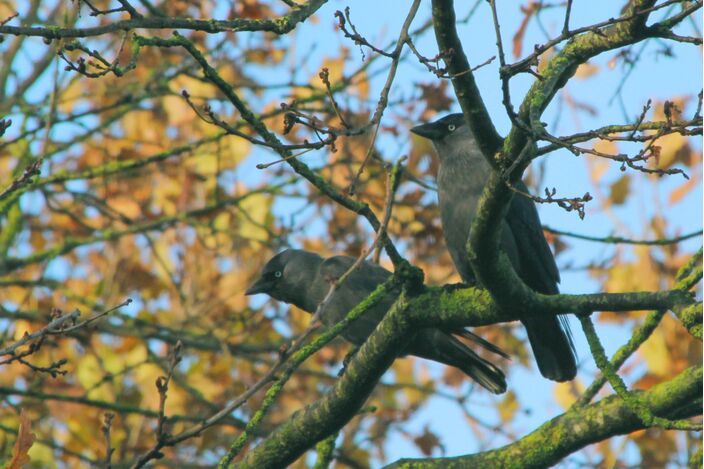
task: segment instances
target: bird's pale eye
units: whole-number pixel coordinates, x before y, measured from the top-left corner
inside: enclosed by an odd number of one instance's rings
[[[457,127],[453,124],[449,124],[448,126],[448,130],[451,132],[455,130],[456,128]]]
[[[282,272],[280,271],[276,271],[274,274],[275,277],[278,278],[282,277]]]

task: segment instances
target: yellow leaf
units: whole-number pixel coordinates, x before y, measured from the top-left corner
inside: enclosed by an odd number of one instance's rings
[[[554,388],[555,401],[565,410],[569,409],[576,400],[579,395],[584,391],[584,384],[578,379],[574,381],[557,383]]]
[[[170,95],[163,98],[162,105],[168,120],[168,125],[173,126],[192,125],[193,121],[197,118],[195,113],[183,97]]]
[[[657,168],[667,168],[673,165],[681,156],[688,156],[690,150],[688,140],[687,138],[678,133],[672,133],[659,138],[655,141],[654,145],[660,147],[659,156],[655,159],[652,160]]]
[[[229,144],[228,151],[224,159],[223,165],[229,168],[232,168],[250,154],[252,146],[250,142],[239,137],[233,136],[227,140]]]
[[[599,139],[594,143],[593,148],[595,151],[606,154],[614,155],[619,153],[619,148],[617,142],[609,140],[603,139]],[[598,161],[603,161],[602,159]]]
[[[367,72],[363,72],[358,75],[358,80],[357,84],[352,88],[357,90],[358,95],[361,100],[366,100],[369,98],[370,90],[370,85],[368,77],[366,73]]]
[[[335,86],[343,77],[343,73],[345,61],[345,54],[343,54],[336,58],[327,58],[323,60],[320,68],[328,68],[329,78],[331,86]],[[317,86],[321,86],[322,82],[317,72],[312,79],[312,82]]]
[[[87,91],[85,87],[85,80],[71,80],[69,85],[61,91],[61,99],[58,105],[59,110],[64,113],[70,113],[81,98],[86,96]]]
[[[228,140],[227,144],[221,148],[216,144],[211,145],[202,153],[188,159],[186,165],[199,174],[206,176],[213,176],[226,169],[232,169],[243,159],[248,155],[251,149],[251,143],[239,137],[233,137]]]
[[[612,204],[619,205],[624,203],[630,191],[630,175],[624,175],[611,185],[610,200]]]
[[[498,405],[498,411],[502,422],[508,422],[512,420],[515,414],[519,408],[519,404],[515,394],[513,391],[509,390],[501,401]]]
[[[230,225],[232,217],[229,212],[220,212],[215,218],[213,222],[213,228],[218,231],[226,231]]]
[[[194,100],[208,98],[215,97],[215,87],[207,81],[181,74],[172,81],[172,85],[174,89],[178,90],[179,94],[183,90],[187,91],[189,95],[193,97]]]
[[[75,375],[78,381],[84,389],[89,390],[87,397],[98,400],[113,401],[115,397],[112,386],[109,381],[98,385],[103,379],[106,371],[102,367],[95,356],[91,355],[86,355],[76,360]]]
[[[667,168],[673,165],[679,159],[688,157],[690,151],[688,138],[678,133],[673,133],[661,137],[656,140],[654,145],[660,147],[659,157],[653,160],[656,167],[661,168]],[[683,97],[675,97],[669,101],[673,104],[670,107],[672,120],[677,120],[681,119],[681,110],[684,109],[689,98]],[[665,112],[665,103],[661,102],[657,102],[652,105],[654,110],[653,115],[653,121],[663,121],[667,119]],[[649,134],[653,134],[657,131],[650,131]],[[644,142],[644,145],[649,145],[649,142]]]
[[[543,72],[553,56],[555,55],[555,48],[548,48],[539,58],[539,62],[537,70],[538,74]]]
[[[411,234],[415,234],[420,232],[424,230],[426,228],[425,224],[419,221],[412,221],[407,227],[407,228]]]
[[[415,219],[415,209],[410,206],[395,206],[393,212],[393,217],[402,223],[407,223]]]
[[[649,371],[654,374],[661,376],[666,376],[669,374],[671,362],[667,345],[663,335],[658,328],[645,343],[640,347],[639,351],[648,366]]]
[[[154,145],[159,145],[167,139],[163,119],[158,118],[152,110],[134,110],[121,119],[122,127],[124,130],[124,138],[131,142],[136,141],[148,143]]]
[[[609,168],[610,164],[606,161],[602,159],[599,159],[593,162],[595,163],[589,166],[593,167],[591,173],[590,171],[590,176],[593,183],[598,183],[602,178]]]
[[[109,206],[120,214],[125,216],[133,220],[138,218],[141,214],[141,209],[139,205],[131,198],[123,195],[119,195],[115,197],[111,197],[108,201]]]
[[[579,79],[585,79],[594,75],[599,71],[599,67],[596,65],[588,63],[584,63],[579,65],[575,74],[575,77]]]
[[[270,210],[273,200],[268,194],[254,194],[244,199],[239,205],[240,210],[237,213],[237,222],[236,230],[241,237],[246,239],[264,241],[268,240],[269,234],[265,227],[270,224],[271,217]]]

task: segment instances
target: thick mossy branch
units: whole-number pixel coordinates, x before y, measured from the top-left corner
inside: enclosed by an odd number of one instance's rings
[[[348,364],[344,374],[323,398],[296,413],[256,447],[248,452],[235,467],[260,469],[269,468],[276,469],[285,467],[293,462],[316,443],[339,431],[360,409],[382,375],[393,362],[397,354],[413,337],[414,327],[403,312],[407,305],[406,296],[402,295],[369,338],[363,345]]]
[[[334,457],[335,441],[338,436],[338,433],[335,433],[324,440],[320,442],[316,445],[317,457],[316,461],[312,469],[327,469],[330,465]]]
[[[674,308],[673,311],[685,328],[689,331],[691,335],[702,341],[702,322],[703,318],[702,311],[702,302],[698,302],[687,306]]]
[[[416,324],[420,326],[441,326],[450,328],[483,326],[518,320],[525,317],[522,307],[513,309],[504,307],[495,302],[486,290],[475,288],[466,288],[448,291],[443,288],[427,288],[423,293],[409,300],[408,308],[404,314]],[[563,294],[549,295],[532,294],[534,298],[531,308],[543,315],[553,315],[580,312],[588,314],[594,311],[631,311],[655,309],[671,310],[676,307],[692,304],[695,300],[689,292],[678,290],[655,292],[601,293],[576,295]]]
[[[641,325],[634,331],[626,344],[619,348],[612,358],[611,362],[611,367],[617,371],[620,367],[653,333],[660,323],[666,312],[663,309],[649,314]],[[592,400],[607,381],[606,376],[602,374],[592,382],[582,395],[573,405],[575,408],[586,405]]]
[[[432,0],[433,25],[440,53],[444,58],[458,101],[482,152],[489,161],[493,161],[494,154],[501,148],[503,140],[496,130],[482,99],[456,29],[456,19],[452,0]]]
[[[449,458],[407,459],[391,464],[387,468],[408,468],[419,469],[480,467],[485,468],[536,468],[549,467],[568,455],[590,444],[618,435],[626,434],[644,428],[642,421],[623,400],[616,396],[611,396],[596,403],[577,409],[573,409],[543,424],[535,431],[513,443],[498,449],[471,455]],[[702,367],[693,367],[686,370],[668,382],[654,386],[648,391],[635,393],[642,404],[654,415],[671,419],[681,419],[701,414],[702,394]]]
[[[294,415],[245,456],[237,467],[277,468],[290,464],[313,445],[340,430],[357,412],[371,392],[378,380],[419,326],[446,326],[450,329],[463,326],[477,326],[518,319],[516,312],[506,313],[497,306],[485,290],[470,288],[448,291],[442,288],[430,288],[412,298],[402,296],[349,364],[344,375],[322,399]],[[674,305],[686,300],[691,301],[691,296],[685,292],[675,290],[668,292],[617,294],[573,295],[556,295],[549,297],[566,310],[578,310],[580,304],[588,310],[594,305],[612,300],[613,304],[629,309],[642,309],[645,304],[663,303]],[[639,398],[654,414],[667,407],[649,398],[649,392]],[[593,409],[599,403],[579,411],[595,421],[605,418]],[[280,389],[272,386],[262,407],[266,409],[269,398],[273,399]],[[233,454],[241,449],[247,438],[243,435],[233,446]],[[423,280],[415,279],[415,270],[402,272],[413,284]],[[266,410],[251,420],[252,429],[257,427]],[[350,314],[354,316],[365,307],[364,301]],[[511,453],[504,461],[517,461],[515,453]],[[576,425],[584,419],[578,418],[564,425]],[[336,334],[342,323],[325,334]],[[632,424],[634,429],[643,423],[636,415],[637,422]],[[319,338],[322,343],[330,339],[326,336]],[[570,452],[555,457],[554,462]],[[610,434],[593,440],[606,439]],[[694,415],[694,411],[684,416]],[[557,438],[550,434],[549,439]],[[537,443],[534,437],[531,444]]]
[[[701,426],[687,421],[679,421],[671,420],[656,416],[650,411],[649,407],[641,402],[641,397],[638,393],[629,392],[623,380],[609,361],[592,322],[590,317],[584,316],[579,316],[580,320],[592,354],[598,368],[606,378],[616,393],[637,416],[642,422],[645,427],[650,427],[655,426],[668,429],[691,430],[701,430]]]
[[[226,456],[222,458],[219,467],[228,467],[232,460],[242,449],[250,437],[259,427],[263,419],[277,399],[287,381],[298,367],[309,357],[315,353],[345,330],[352,323],[380,301],[389,290],[396,279],[392,278],[383,284],[379,285],[367,298],[352,309],[343,320],[327,330],[309,344],[304,346],[292,355],[283,373],[267,391],[262,404],[248,423],[244,431],[231,445]],[[308,444],[314,443],[319,440],[311,440]]]

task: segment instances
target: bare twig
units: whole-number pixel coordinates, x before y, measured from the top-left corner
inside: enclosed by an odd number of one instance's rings
[[[588,192],[581,197],[559,198],[555,198],[556,192],[556,188],[548,189],[547,187],[544,189],[545,193],[545,197],[536,196],[516,188],[507,181],[505,181],[507,186],[514,192],[520,195],[528,198],[538,203],[554,203],[569,212],[573,210],[577,212],[581,220],[585,215],[584,208],[585,204],[594,198]]]
[[[388,103],[388,98],[396,73],[401,56],[401,52],[408,41],[409,35],[408,31],[420,5],[420,0],[414,0],[403,24],[396,45],[392,54],[392,60],[384,87],[382,89],[378,103],[371,121],[374,126],[374,131],[364,159],[351,183],[348,188],[348,194],[352,196],[355,192],[356,185],[364,170],[374,150],[376,139],[383,114]]]
[[[103,424],[101,428],[105,441],[106,452],[104,464],[104,469],[111,469],[111,458],[113,453],[115,449],[111,447],[111,442],[110,433],[114,414],[110,412],[106,412],[103,416]]]
[[[175,367],[179,364],[182,359],[182,344],[179,340],[169,353],[169,366],[167,376],[159,376],[155,383],[159,397],[159,404],[156,434],[156,441],[155,445],[137,459],[131,467],[136,468],[143,467],[146,463],[152,459],[161,459],[163,455],[160,450],[167,445],[171,436],[166,430],[166,424],[167,420],[165,411],[168,389]]]
[[[351,21],[350,16],[350,8],[345,6],[344,15],[341,11],[337,10],[334,15],[338,20],[338,26],[345,36],[346,37],[352,39],[357,45],[368,47],[378,54],[391,58],[394,58],[394,53],[388,53],[374,46],[362,36],[360,35]],[[353,32],[349,32],[345,27],[348,22]],[[364,61],[364,53],[362,49],[362,58]]]
[[[76,321],[80,315],[80,311],[76,310],[66,315],[62,314],[61,310],[55,309],[52,313],[53,319],[49,324],[38,330],[30,334],[26,332],[22,338],[14,343],[0,350],[0,356],[9,356],[8,358],[0,362],[0,366],[17,361],[37,372],[49,373],[53,377],[67,372],[59,369],[68,362],[66,359],[61,359],[52,363],[46,367],[41,367],[28,362],[24,358],[37,352],[41,347],[47,337],[54,335],[66,335],[86,327],[93,322],[102,317],[119,308],[128,304],[133,300],[129,299],[119,305],[104,312],[99,313],[77,324]],[[24,346],[29,346],[26,350],[19,352],[17,350]],[[74,324],[71,326],[66,326],[69,324]]]
[[[599,237],[586,235],[560,230],[543,225],[543,230],[555,234],[583,240],[611,244],[622,244],[645,245],[664,245],[675,244],[693,238],[702,236],[702,231],[697,231],[672,238],[652,240],[639,240],[614,236]]]
[[[23,187],[32,184],[33,180],[33,176],[40,174],[41,165],[43,161],[41,159],[37,159],[29,164],[25,169],[20,177],[14,180],[11,185],[0,193],[0,201],[4,200],[14,192]]]
[[[334,111],[337,116],[340,120],[342,124],[345,128],[349,127],[345,121],[334,98],[331,88],[329,77],[329,71],[327,67],[323,67],[319,75],[322,81],[325,86],[326,92],[329,98]]]

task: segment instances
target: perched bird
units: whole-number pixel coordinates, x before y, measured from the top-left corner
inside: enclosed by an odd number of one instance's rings
[[[412,132],[431,141],[439,158],[439,168],[437,180],[441,218],[445,240],[453,261],[463,280],[468,283],[476,283],[466,248],[470,228],[482,191],[492,169],[482,154],[463,115],[458,113],[446,116],[434,122],[412,127]],[[532,200],[522,196],[514,196],[502,224],[501,245],[521,279],[535,291],[545,294],[558,294],[559,273],[552,253],[545,239],[537,211]],[[555,381],[571,381],[576,375],[575,353],[566,316],[548,317],[528,313],[523,320],[541,375]],[[519,182],[516,186],[520,191],[528,192],[524,182]]]
[[[303,250],[288,249],[274,256],[264,267],[261,275],[245,294],[249,295],[265,293],[277,300],[292,304],[309,313],[314,313],[327,294],[333,281],[341,277],[355,262],[354,258],[347,256],[335,256],[325,259],[314,253]],[[494,353],[507,357],[505,353],[489,342],[464,329],[449,331],[436,328],[426,328],[421,330],[398,356],[412,355],[428,359],[458,368],[494,394],[506,392],[505,376],[501,370],[478,355],[452,334],[457,334],[473,340]],[[323,324],[329,327],[344,319],[349,312],[392,275],[389,271],[375,264],[365,261],[337,288],[321,312],[320,317]],[[401,291],[391,291],[379,303],[351,324],[341,335],[348,341],[359,346],[368,338],[399,295]]]

